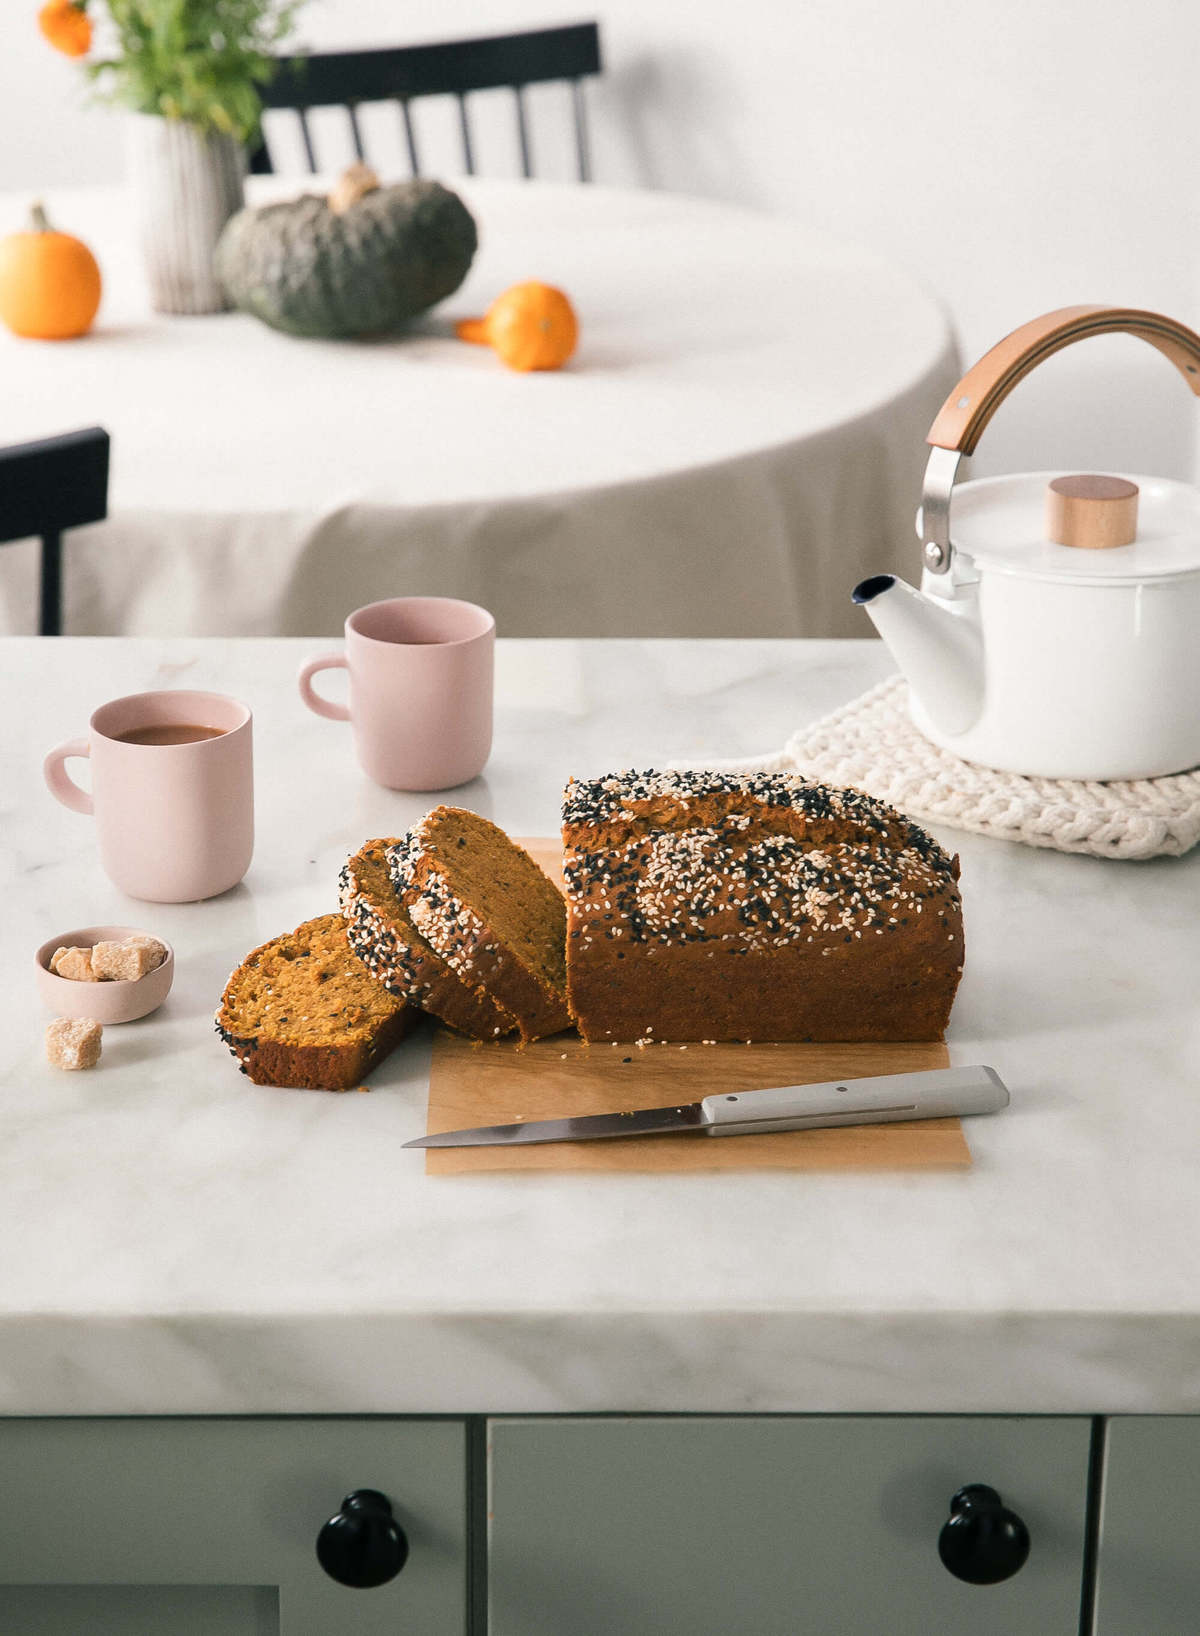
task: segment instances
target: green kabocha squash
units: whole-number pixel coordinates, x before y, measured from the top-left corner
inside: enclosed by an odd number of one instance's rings
[[[459,196],[434,181],[416,180],[383,187],[368,166],[352,165],[328,196],[306,195],[287,202],[241,211],[228,222],[216,246],[213,266],[233,305],[290,334],[313,337],[345,337],[391,333],[460,287],[478,245],[475,222]]]

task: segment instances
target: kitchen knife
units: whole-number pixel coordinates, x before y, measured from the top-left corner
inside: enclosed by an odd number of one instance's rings
[[[1009,1103],[1009,1092],[995,1070],[986,1066],[970,1066],[713,1095],[696,1103],[612,1113],[489,1126],[432,1134],[403,1144],[411,1148],[507,1145],[687,1133],[722,1136],[998,1112]]]

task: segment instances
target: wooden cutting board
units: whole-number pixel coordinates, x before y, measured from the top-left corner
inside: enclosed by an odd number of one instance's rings
[[[949,1055],[942,1042],[881,1044],[627,1045],[588,1045],[570,1033],[524,1046],[511,1042],[480,1044],[439,1029],[434,1039],[426,1133],[483,1125],[693,1102],[708,1094],[948,1067]],[[724,1138],[686,1135],[521,1146],[426,1150],[426,1171],[438,1175],[514,1170],[684,1173],[705,1170],[955,1169],[970,1166],[971,1156],[958,1118]],[[539,838],[520,841],[561,886],[561,849],[557,842]]]

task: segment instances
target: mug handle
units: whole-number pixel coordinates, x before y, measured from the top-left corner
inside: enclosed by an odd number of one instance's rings
[[[309,659],[302,665],[298,677],[299,689],[303,701],[315,714],[334,720],[349,721],[351,717],[349,709],[345,706],[325,699],[316,693],[311,684],[312,675],[322,670],[336,668],[348,669],[348,662],[344,653],[332,653]]]
[[[50,791],[60,803],[72,810],[89,815],[94,813],[93,797],[74,782],[66,773],[64,763],[70,757],[88,758],[90,754],[90,743],[85,737],[66,742],[58,746],[47,755],[43,764],[44,777]]]

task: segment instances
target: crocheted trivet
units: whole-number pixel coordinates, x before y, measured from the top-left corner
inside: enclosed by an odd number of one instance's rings
[[[908,718],[906,682],[897,675],[813,725],[797,732],[779,754],[731,761],[705,761],[704,768],[734,771],[794,771],[824,783],[852,786],[885,801],[922,823],[939,824],[1029,845],[1112,858],[1137,859],[1185,853],[1200,840],[1200,769],[1150,780],[1093,782],[1028,777],[969,764],[928,741]]]

